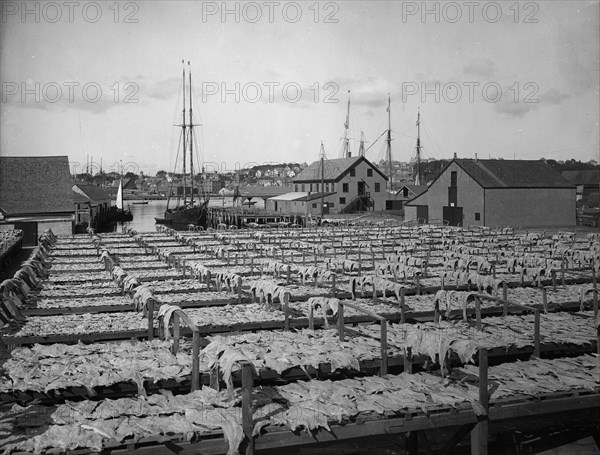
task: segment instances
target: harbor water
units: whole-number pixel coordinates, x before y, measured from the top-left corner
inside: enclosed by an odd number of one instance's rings
[[[120,233],[123,227],[128,227],[139,232],[156,231],[155,217],[162,218],[167,207],[167,200],[151,200],[146,204],[134,204],[133,200],[126,200],[123,205],[132,211],[133,215],[133,220],[129,222],[118,222],[114,229]],[[217,197],[211,199],[209,203],[209,207],[216,207],[224,208],[233,207],[233,197]],[[260,200],[253,208],[262,208],[262,201]],[[171,200],[170,207],[174,206],[175,202]]]

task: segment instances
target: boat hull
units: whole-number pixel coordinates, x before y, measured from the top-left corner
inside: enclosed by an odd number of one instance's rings
[[[171,226],[185,226],[190,225],[206,227],[207,223],[207,212],[206,205],[201,205],[203,206],[188,208],[178,208],[165,211],[164,218],[155,218],[156,223]]]

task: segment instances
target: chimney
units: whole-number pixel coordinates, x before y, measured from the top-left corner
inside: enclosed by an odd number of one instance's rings
[[[478,159],[478,156],[476,152],[475,154],[475,161],[479,160]]]
[[[452,158],[457,159],[457,154],[458,153],[454,152],[454,157]]]

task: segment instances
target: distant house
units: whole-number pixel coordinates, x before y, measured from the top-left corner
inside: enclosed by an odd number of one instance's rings
[[[68,156],[18,157],[2,156],[0,160],[0,222],[4,227],[22,229],[24,233],[24,246],[37,245],[37,239],[48,227],[56,234],[73,234],[73,215],[75,210]]]
[[[345,213],[359,209],[378,211],[385,210],[387,195],[386,189],[388,178],[374,165],[364,157],[358,156],[354,157],[324,160],[323,165],[318,161],[312,163],[293,179],[294,192],[324,192],[328,194],[327,199],[329,213]],[[323,176],[320,168],[323,167]]]
[[[136,184],[137,180],[137,177],[133,177],[129,179],[128,179],[123,182],[123,189],[126,190],[134,190],[138,189]],[[118,182],[117,185],[118,187]]]
[[[421,185],[403,184],[395,193],[396,198],[393,201],[391,198],[386,201],[386,210],[402,210],[406,202],[427,191],[427,185]]]
[[[576,188],[558,172],[542,161],[453,159],[441,172],[424,193],[405,203],[405,220],[433,221],[442,221],[454,226],[480,225],[485,226],[574,226],[576,222]]]
[[[75,210],[75,224],[97,227],[99,223],[103,223],[104,219],[110,208],[111,204],[111,197],[109,193],[100,186],[75,184],[72,188],[74,198]]]
[[[600,193],[600,170],[596,169],[591,170],[562,171],[562,176],[571,183],[577,186],[577,200],[586,199],[593,193]]]

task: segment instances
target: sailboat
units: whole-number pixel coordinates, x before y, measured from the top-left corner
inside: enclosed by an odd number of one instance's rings
[[[183,159],[182,158],[183,170],[183,201],[177,200],[177,205],[173,208],[169,208],[171,197],[171,192],[169,192],[166,211],[164,213],[164,218],[155,218],[157,223],[168,225],[175,227],[184,227],[190,225],[207,227],[207,208],[209,200],[209,194],[203,194],[201,198],[194,199],[194,174],[193,147],[194,135],[193,128],[198,125],[193,123],[192,102],[192,84],[190,64],[188,61],[188,71],[189,109],[186,109],[186,76],[185,65],[183,69],[183,100],[182,123],[179,125],[182,129],[181,137],[182,141]],[[190,176],[191,184],[190,198],[188,199],[186,159],[189,153]],[[177,159],[175,165],[177,167]]]
[[[123,182],[121,177],[118,189],[116,199],[116,210],[114,218],[114,221],[121,221],[119,222],[128,221],[133,221],[133,215],[131,211],[124,209],[123,198]]]

